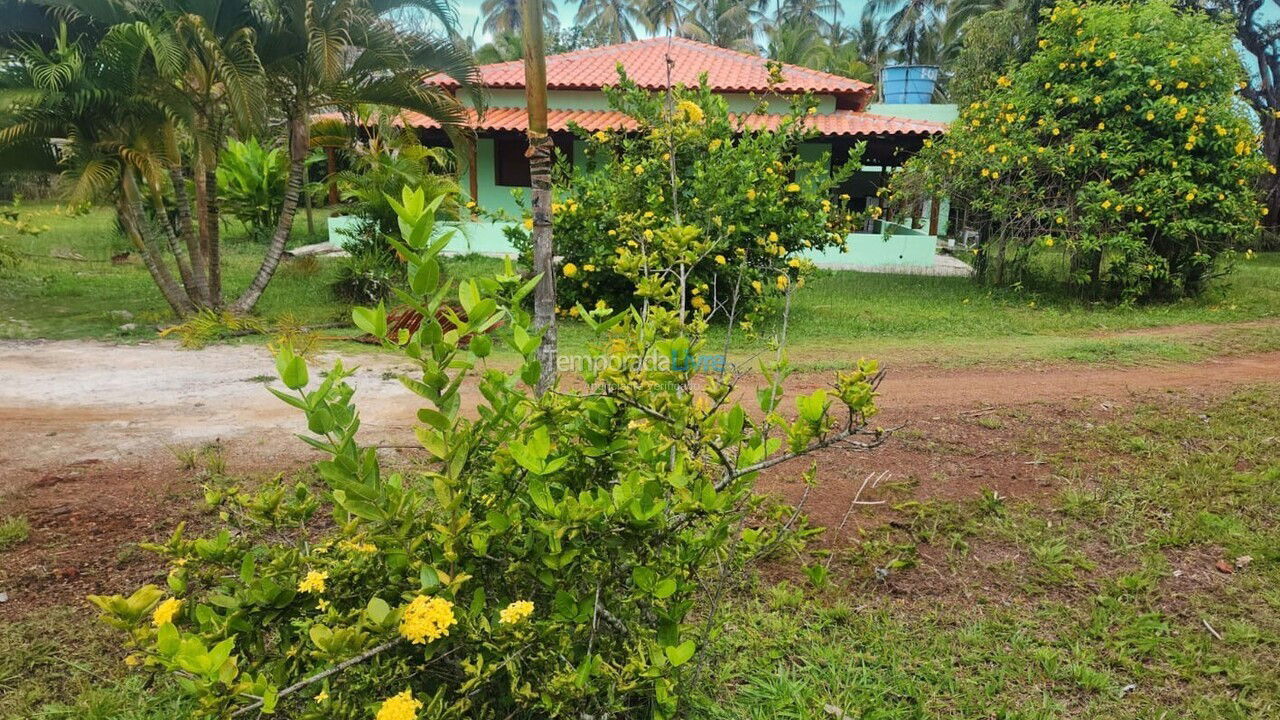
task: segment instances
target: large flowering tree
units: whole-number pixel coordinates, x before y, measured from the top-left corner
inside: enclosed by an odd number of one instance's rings
[[[1065,281],[1082,294],[1133,301],[1195,294],[1226,267],[1234,251],[1255,239],[1262,213],[1253,182],[1260,173],[1276,171],[1261,156],[1256,132],[1236,94],[1246,74],[1232,46],[1231,28],[1197,12],[1179,10],[1164,0],[1132,5],[1059,3],[1040,24],[1036,51],[1027,63],[993,79],[984,95],[963,109],[950,134],[925,148],[891,183],[891,202],[947,194],[983,231],[976,264],[982,278],[1001,284]]]
[[[564,312],[576,313],[575,305],[664,303],[710,316],[735,314],[734,320],[750,326],[766,299],[779,297],[793,283],[801,283],[808,264],[799,256],[803,251],[842,245],[861,218],[846,207],[847,196],[838,196],[837,185],[859,166],[860,149],[853,151],[849,162],[831,172],[829,157],[810,159],[800,153],[801,144],[817,135],[809,118],[817,111],[814,97],[761,97],[752,113],[730,114],[725,99],[704,87],[675,89],[670,96],[640,89],[621,72],[618,86],[607,91],[610,105],[632,118],[636,127],[615,132],[578,133],[586,143],[586,162],[560,174],[554,209],[556,252],[564,258],[557,300]],[[518,247],[529,248],[527,231],[516,230]],[[787,103],[786,112],[770,114],[770,103]],[[671,271],[652,273],[657,267],[670,267]]]

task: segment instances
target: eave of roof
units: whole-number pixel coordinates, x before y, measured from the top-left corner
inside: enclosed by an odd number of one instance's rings
[[[857,111],[837,111],[804,117],[804,122],[815,130],[822,137],[871,137],[891,135],[935,135],[945,131],[946,126],[940,123],[881,115]],[[615,130],[633,130],[638,126],[634,119],[618,111],[604,110],[576,110],[554,109],[548,111],[548,129],[553,132],[568,132],[574,124],[589,132]],[[528,114],[524,108],[490,108],[478,121],[473,111],[469,110],[472,128],[479,132],[528,132]],[[745,116],[746,126],[753,129],[776,129],[786,116],[774,114]],[[440,128],[436,121],[415,113],[403,113],[397,123],[427,129]]]

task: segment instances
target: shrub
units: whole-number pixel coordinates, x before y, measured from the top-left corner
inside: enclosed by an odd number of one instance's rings
[[[713,374],[694,388],[691,364],[703,340],[669,308],[583,313],[595,338],[587,391],[529,394],[541,374],[536,352],[540,339],[521,303],[539,279],[524,281],[513,270],[459,284],[458,297],[466,322],[444,307],[437,254],[446,240],[432,242],[434,205],[408,191],[395,206],[404,232],[393,244],[406,260],[413,304],[425,319],[416,332],[390,332],[383,307],[355,309],[354,322],[418,366],[402,382],[425,402],[415,429],[424,459],[399,472],[384,470],[376,449],[357,442],[359,422],[347,369],[339,362],[316,384],[303,360],[285,346],[276,357],[284,389],[272,392],[306,416],[308,442],[328,458],[315,466],[323,488],[274,482],[257,491],[212,487],[206,496],[230,525],[198,540],[179,531],[155,549],[172,559],[167,591],[148,585],[130,596],[92,597],[106,620],[127,633],[132,662],[149,671],[170,673],[205,718],[264,711],[305,719],[335,719],[674,716],[697,667],[715,605],[691,615],[703,592],[748,552],[775,547],[787,535],[785,525],[743,520],[754,504],[750,486],[758,470],[815,449],[864,437],[869,448],[883,437],[865,426],[875,411],[875,366],[868,362],[838,376],[834,387],[797,398],[798,417],[789,421],[779,413],[785,362],[767,366],[759,420],[735,403],[732,376]],[[520,359],[511,373],[485,365],[496,340],[512,346]],[[649,353],[672,364],[626,362]],[[461,389],[476,368],[474,395]],[[457,326],[444,332],[440,311]]]
[[[283,204],[287,172],[287,159],[283,149],[263,147],[255,137],[244,141],[230,140],[221,154],[216,179],[222,209],[243,224],[250,238],[257,241],[266,241],[275,229]]]
[[[801,251],[841,245],[859,220],[834,197],[835,187],[859,166],[860,148],[843,168],[829,172],[830,157],[805,160],[799,146],[816,133],[805,120],[817,105],[812,97],[796,98],[786,113],[769,116],[764,99],[748,117],[730,115],[724,98],[704,87],[675,89],[672,98],[640,90],[621,70],[619,86],[606,90],[610,105],[635,120],[634,131],[578,133],[587,144],[585,164],[568,173],[562,167],[553,216],[556,251],[565,258],[557,292],[564,310],[601,301],[623,307],[638,298],[652,302],[684,289],[683,302],[713,317],[726,311],[741,294],[739,317],[750,323],[763,300],[776,296],[808,266],[797,257]],[[649,284],[637,284],[636,271],[667,265],[658,231],[675,225],[697,229],[701,242],[674,269],[683,282],[653,276]],[[520,232],[516,242],[529,262],[528,232]],[[777,125],[775,130],[751,129],[768,118]]]
[[[1040,23],[1036,51],[1026,63],[992,81],[983,97],[964,108],[948,134],[913,158],[891,183],[891,203],[947,194],[981,226],[983,235],[976,265],[981,278],[999,284],[1062,282],[1080,294],[1131,301],[1199,294],[1212,278],[1228,269],[1233,249],[1255,237],[1261,212],[1252,183],[1268,166],[1259,153],[1254,130],[1236,94],[1245,73],[1232,45],[1232,28],[1198,12],[1177,10],[1164,0],[1146,3],[1081,5],[1063,1]]]

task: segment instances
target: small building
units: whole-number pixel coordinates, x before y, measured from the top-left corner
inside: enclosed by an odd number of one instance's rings
[[[815,159],[830,151],[832,164],[844,164],[853,145],[866,141],[861,170],[842,187],[859,210],[876,203],[876,189],[885,183],[888,173],[921,147],[926,138],[941,133],[955,114],[953,105],[891,106],[895,114],[883,114],[872,104],[876,88],[860,81],[795,65],[782,65],[781,82],[771,85],[766,59],[682,38],[656,38],[547,56],[548,128],[560,156],[577,160],[583,148],[570,129],[574,124],[588,131],[628,129],[634,121],[609,107],[601,88],[617,84],[619,65],[638,86],[658,92],[676,84],[696,86],[704,73],[709,88],[726,98],[730,112],[751,113],[758,95],[811,93],[819,102],[817,112],[810,120],[819,134],[801,148],[801,153]],[[522,210],[510,191],[530,186],[526,133],[528,129],[523,62],[515,61],[480,66],[479,71],[489,104],[483,114],[470,114],[477,141],[465,176],[460,180],[464,191],[482,207],[490,211],[504,210],[517,217]],[[921,208],[918,217],[891,226],[888,240],[880,226],[851,237],[848,256],[811,258],[822,264],[837,266],[932,265],[937,235],[945,231],[946,203]],[[493,253],[510,251],[499,228],[472,222],[463,232],[471,251]],[[418,128],[425,142],[446,142],[437,123],[423,116],[407,113],[404,120]],[[432,78],[427,81],[455,91],[457,84],[449,78]],[[776,117],[788,111],[787,101],[775,101]]]

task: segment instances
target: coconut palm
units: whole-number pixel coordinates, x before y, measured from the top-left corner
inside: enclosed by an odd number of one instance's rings
[[[521,34],[510,32],[495,34],[492,40],[476,49],[475,54],[476,63],[486,64],[519,60],[523,57],[523,40]]]
[[[641,16],[650,32],[666,34],[672,32],[681,25],[688,12],[685,3],[680,0],[639,0],[641,7]]]
[[[832,56],[832,49],[823,36],[821,30],[814,25],[795,21],[785,21],[770,28],[767,33],[767,42],[766,53],[769,58],[783,62],[818,69],[826,68]]]
[[[637,26],[644,26],[644,17],[636,0],[581,0],[574,20],[592,32],[612,43],[630,42],[637,39]]]
[[[922,43],[932,42],[925,37],[943,23],[946,13],[946,0],[870,0],[868,6],[877,14],[888,12],[887,25],[889,39],[897,48],[898,59],[909,64],[919,63]]]
[[[518,34],[523,24],[521,6],[521,0],[483,0],[480,10],[483,21],[483,29],[493,35],[506,34]],[[541,15],[545,29],[553,32],[559,25],[559,19],[554,3],[543,3]]]
[[[754,39],[755,27],[752,17],[750,0],[700,0],[691,7],[688,15],[678,29],[679,36],[742,52],[755,53],[756,47]]]

